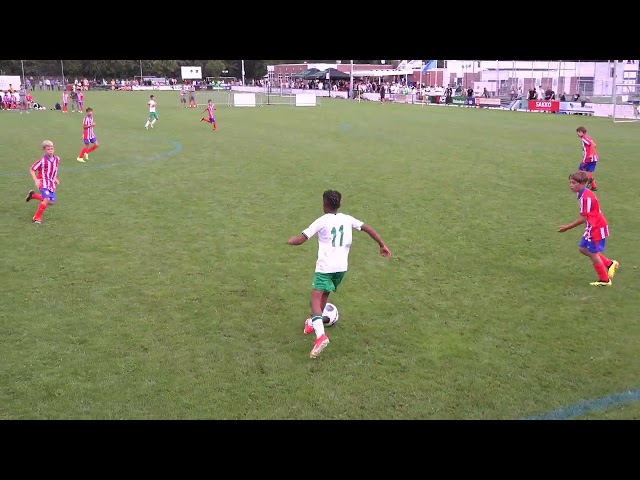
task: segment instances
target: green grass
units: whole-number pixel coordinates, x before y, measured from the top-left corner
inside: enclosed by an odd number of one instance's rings
[[[637,159],[639,126],[599,118],[457,108],[425,107],[324,99],[316,109],[273,106],[252,109],[218,106],[219,132],[198,121],[201,112],[179,108],[178,93],[157,91],[159,121],[153,130],[145,131],[148,92],[88,92],[85,103],[93,108],[100,145],[86,165],[74,161],[81,147],[81,115],[47,110],[26,115],[0,111],[0,215],[3,252],[0,264],[0,419],[512,419],[542,414],[584,400],[638,388],[640,325],[638,318],[640,204]],[[355,232],[348,275],[332,301],[340,308],[341,320],[329,333],[332,342],[317,360],[308,359],[313,339],[302,334],[317,250],[316,239],[296,248],[285,243],[321,215],[321,192],[330,188],[343,192],[343,210],[376,228],[395,255],[384,260],[367,234]],[[566,179],[582,158],[575,128],[584,123],[599,145],[598,196],[612,229],[606,253],[622,263],[612,288],[595,289],[587,284],[596,277],[589,260],[576,251],[581,229],[559,234],[556,226],[576,219],[579,207]],[[61,158],[57,204],[45,212],[42,226],[31,223],[37,202],[24,203],[24,195],[33,187],[28,171],[44,139],[52,139]],[[588,418],[639,418],[637,403],[592,414]],[[58,93],[38,93],[35,98],[50,108],[58,99]]]

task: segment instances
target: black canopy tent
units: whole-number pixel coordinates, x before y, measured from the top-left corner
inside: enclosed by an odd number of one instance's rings
[[[312,68],[307,70],[293,74],[290,78],[297,79],[306,79],[310,76],[320,72],[320,70],[316,68]]]
[[[346,73],[334,68],[329,68],[325,70],[317,72],[316,73],[306,77],[308,79],[320,80],[327,79],[327,75],[330,80],[347,80],[350,78],[350,74]]]

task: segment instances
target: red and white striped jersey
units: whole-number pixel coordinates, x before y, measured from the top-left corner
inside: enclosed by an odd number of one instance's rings
[[[607,221],[601,211],[598,199],[592,191],[585,187],[577,194],[581,215],[586,217],[585,230],[583,237],[588,240],[601,240],[609,236],[609,230]]]
[[[31,166],[31,170],[38,173],[38,178],[42,180],[41,188],[45,188],[50,190],[55,191],[55,179],[56,179],[60,160],[58,156],[49,157],[45,155],[37,161]]]
[[[212,103],[207,105],[208,114],[210,118],[214,118],[214,113],[215,105]]]
[[[595,144],[591,137],[587,135],[583,135],[581,138],[584,153],[582,162],[585,163],[594,162],[598,162],[598,157]]]
[[[86,115],[83,120],[83,139],[85,139],[89,140],[95,137],[93,125],[93,119],[92,115]]]

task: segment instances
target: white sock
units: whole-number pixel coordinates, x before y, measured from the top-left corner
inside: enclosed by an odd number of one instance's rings
[[[146,125],[145,123],[145,127],[148,127],[150,123],[147,119]]]
[[[151,122],[151,125],[153,125],[156,121],[155,117]]]
[[[316,335],[316,339],[320,337],[325,334],[324,325],[323,320],[321,316],[315,316],[313,317],[312,318],[312,325],[314,329]]]

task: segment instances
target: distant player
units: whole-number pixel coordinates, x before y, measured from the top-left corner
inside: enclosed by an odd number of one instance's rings
[[[187,108],[186,103],[186,94],[187,92],[186,85],[182,84],[181,86],[180,93],[180,98],[181,108]]]
[[[27,111],[30,111],[32,107],[33,101],[33,97],[30,90],[27,90],[26,98],[27,106]]]
[[[77,111],[79,112],[78,98],[78,94],[76,90],[74,88],[71,93],[71,103],[72,113],[74,113]]]
[[[32,199],[40,200],[40,203],[32,220],[38,224],[42,223],[42,215],[46,208],[51,204],[55,204],[56,200],[56,186],[60,183],[57,177],[59,165],[59,157],[54,155],[54,144],[49,140],[45,140],[42,144],[42,148],[44,152],[44,156],[30,166],[30,173],[35,184],[40,193],[40,195],[33,190],[30,190],[26,198],[27,203]]]
[[[68,104],[69,96],[67,91],[65,90],[63,90],[62,95],[62,111],[63,113],[67,113],[68,111]]]
[[[314,359],[330,342],[325,332],[322,314],[328,300],[330,293],[336,291],[348,269],[348,256],[352,241],[352,229],[363,230],[379,244],[381,254],[385,257],[391,256],[391,252],[374,229],[351,216],[337,212],[341,205],[341,194],[333,190],[328,190],[323,193],[323,210],[325,214],[317,219],[298,236],[292,237],[288,240],[288,245],[301,245],[314,235],[318,233],[318,254],[312,287],[311,298],[311,304],[312,318],[305,320],[304,333],[309,334],[315,331],[316,339],[309,356]]]
[[[608,223],[600,208],[599,202],[594,193],[587,188],[589,178],[587,172],[578,170],[569,177],[571,191],[577,194],[580,211],[580,217],[570,224],[560,226],[558,232],[564,232],[585,223],[585,230],[579,244],[579,252],[589,257],[598,276],[598,280],[589,284],[593,286],[611,286],[611,281],[620,263],[609,259],[602,254],[606,245],[606,240],[609,235]]]
[[[86,110],[86,115],[83,120],[83,140],[84,146],[80,152],[79,156],[77,157],[77,161],[84,163],[89,159],[89,154],[99,147],[99,144],[94,131],[95,123],[93,117],[93,109],[89,107]]]
[[[196,108],[195,88],[195,86],[192,82],[189,88],[189,100],[190,108]]]
[[[208,111],[208,119],[204,118],[204,117],[200,119],[200,123],[204,121],[209,123],[213,125],[213,130],[217,130],[217,125],[214,114],[215,109],[215,105],[210,98],[208,101],[207,108],[203,110],[203,113]]]
[[[591,137],[587,135],[587,131],[585,127],[581,126],[576,129],[577,134],[581,139],[584,153],[582,161],[577,169],[588,173],[588,180],[587,187],[593,191],[597,191],[597,186],[593,174],[596,168],[598,159],[597,149],[597,144]]]
[[[27,101],[26,99],[27,91],[24,85],[21,84],[18,92],[19,98],[20,113],[21,115],[24,111],[28,113],[27,106]]]
[[[158,116],[156,111],[157,103],[155,99],[154,95],[150,95],[150,99],[147,103],[149,107],[149,115],[145,125],[145,129],[148,129],[149,127],[153,128],[153,126],[158,119]]]
[[[83,92],[79,89],[77,92],[77,96],[78,112],[84,112],[84,96]]]

